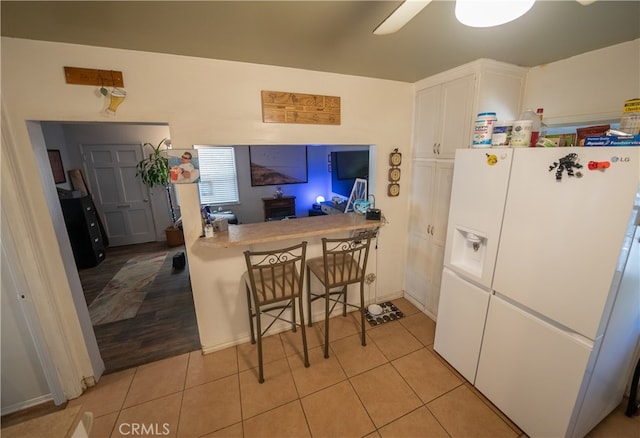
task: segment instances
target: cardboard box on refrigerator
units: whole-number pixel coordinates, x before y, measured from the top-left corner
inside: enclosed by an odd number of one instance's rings
[[[640,146],[640,135],[635,135],[633,136],[594,136],[586,137],[584,142],[584,146]]]

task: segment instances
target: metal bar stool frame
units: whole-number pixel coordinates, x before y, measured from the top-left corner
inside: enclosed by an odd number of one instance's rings
[[[361,316],[361,340],[362,346],[366,346],[365,322],[364,288],[369,250],[373,233],[369,230],[347,238],[322,238],[323,256],[307,260],[306,266],[307,274],[307,300],[309,327],[313,325],[311,306],[313,301],[323,298],[325,302],[325,324],[324,357],[329,358],[329,316],[333,311],[337,304],[342,303],[343,309],[343,317],[347,314],[346,310],[348,306],[359,309]],[[348,304],[348,285],[360,283],[360,305]],[[311,291],[311,272],[320,281],[324,288],[324,292],[316,293]]]
[[[259,372],[258,381],[263,384],[264,380],[262,345],[262,337],[271,328],[275,322],[279,320],[291,323],[293,332],[297,332],[297,326],[301,326],[305,367],[309,367],[308,353],[303,308],[303,283],[307,241],[299,244],[285,248],[267,251],[244,251],[247,270],[245,280],[252,345],[257,343]],[[263,331],[262,327],[261,315],[268,315],[272,320]],[[295,301],[298,297],[300,324],[297,323]],[[291,309],[291,319],[287,319],[282,316],[287,309]]]

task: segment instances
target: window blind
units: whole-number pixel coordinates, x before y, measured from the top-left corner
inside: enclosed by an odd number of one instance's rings
[[[198,157],[200,169],[200,179],[199,187],[200,199],[202,204],[222,204],[235,203],[239,202],[236,166],[235,159],[235,152],[233,147],[195,146],[198,151]]]

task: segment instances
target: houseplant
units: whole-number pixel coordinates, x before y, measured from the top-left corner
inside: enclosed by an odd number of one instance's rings
[[[171,193],[171,189],[169,181],[169,164],[168,159],[162,148],[169,140],[165,138],[155,146],[150,143],[144,143],[143,147],[149,147],[153,150],[148,156],[139,162],[136,166],[136,177],[139,177],[143,183],[152,188],[156,186],[161,186],[165,189],[170,211],[172,226],[165,228],[167,240],[169,246],[177,246],[184,243],[184,239],[183,232],[180,225],[180,221],[176,218],[176,214]]]

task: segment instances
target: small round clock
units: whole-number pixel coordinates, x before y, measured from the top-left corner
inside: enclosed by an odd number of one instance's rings
[[[390,158],[389,161],[391,166],[398,166],[401,164],[402,160],[402,154],[396,150],[390,154]]]
[[[392,183],[388,185],[388,196],[394,197],[399,195],[400,189],[400,185],[396,183]]]
[[[400,180],[401,176],[401,170],[398,168],[391,168],[388,173],[388,177],[389,181],[394,182],[396,182]]]

